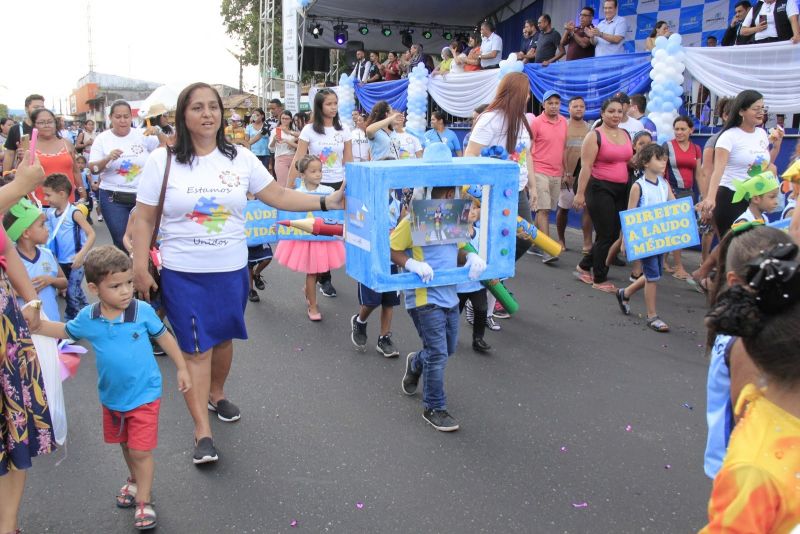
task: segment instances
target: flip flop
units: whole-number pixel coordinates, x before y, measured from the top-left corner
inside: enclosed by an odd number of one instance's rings
[[[685,272],[676,272],[672,274],[672,277],[679,280],[687,280],[691,278],[691,275],[687,272],[683,271]]]
[[[612,283],[607,281],[598,284],[593,282],[592,288],[606,293],[615,293],[617,290],[616,286]]]

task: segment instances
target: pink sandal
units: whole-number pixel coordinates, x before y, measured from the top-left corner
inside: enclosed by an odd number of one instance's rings
[[[610,293],[615,293],[617,289],[613,283],[607,281],[598,284],[593,282],[592,288],[603,292]]]

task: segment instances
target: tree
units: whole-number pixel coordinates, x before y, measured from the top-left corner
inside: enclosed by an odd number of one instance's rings
[[[260,0],[221,0],[221,12],[228,35],[238,41],[243,51],[242,56],[244,64],[251,65],[258,65],[259,55],[259,26]],[[282,69],[282,15],[281,0],[275,0],[275,8],[273,30],[274,39],[273,52],[273,64],[280,72]]]
[[[8,107],[6,104],[0,103],[0,118],[3,118],[8,117],[8,113],[9,113]]]

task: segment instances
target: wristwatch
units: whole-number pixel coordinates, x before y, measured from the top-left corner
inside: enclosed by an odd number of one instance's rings
[[[93,174],[98,174],[100,170],[98,165],[93,165],[91,169]]]

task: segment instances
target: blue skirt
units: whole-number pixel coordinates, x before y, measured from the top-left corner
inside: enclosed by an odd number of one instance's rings
[[[173,328],[178,343],[182,351],[189,354],[206,352],[222,342],[234,339],[248,339],[244,316],[249,287],[249,270],[245,267],[237,271],[214,273],[188,273],[161,268],[161,283],[162,297],[170,324]]]

